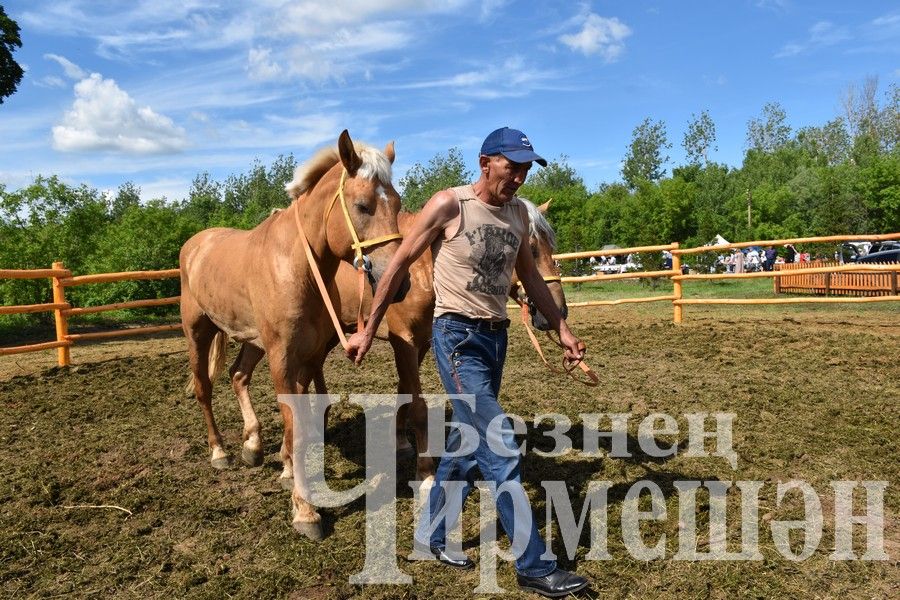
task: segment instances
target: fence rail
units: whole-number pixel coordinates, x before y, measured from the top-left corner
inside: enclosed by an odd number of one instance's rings
[[[900,300],[897,288],[897,281],[900,264],[815,265],[804,271],[802,277],[821,277],[821,288],[826,298],[718,299],[683,299],[683,282],[694,280],[741,279],[768,277],[773,278],[775,292],[792,291],[784,280],[793,285],[792,279],[801,276],[788,269],[753,273],[681,274],[681,256],[758,246],[762,247],[801,243],[823,243],[853,241],[884,241],[900,239],[899,232],[879,235],[848,235],[753,241],[691,248],[680,248],[678,243],[660,246],[649,246],[557,254],[555,260],[567,260],[668,250],[672,256],[672,267],[670,271],[633,272],[620,274],[561,278],[563,282],[575,283],[649,277],[667,277],[673,281],[673,294],[669,296],[630,298],[607,301],[592,301],[573,303],[572,306],[592,306],[659,301],[671,301],[673,305],[673,323],[683,322],[683,306],[688,305],[758,304],[797,304],[846,302],[850,303],[892,301]],[[861,288],[876,280],[877,276],[885,279],[887,293],[878,294],[866,287],[853,294],[854,286]],[[831,289],[841,289],[843,293],[831,295]],[[826,280],[830,282],[826,292]]]
[[[756,273],[682,274],[681,256],[758,246],[777,246],[796,243],[820,243],[850,241],[883,241],[900,239],[898,234],[834,236],[757,241],[682,249],[677,242],[672,244],[555,254],[555,260],[575,260],[584,258],[667,251],[672,255],[671,269],[561,278],[563,283],[599,282],[641,278],[669,278],[673,284],[673,293],[658,296],[577,302],[569,303],[571,307],[604,306],[665,301],[673,304],[673,323],[683,322],[683,307],[687,305],[847,303],[900,301],[898,290],[898,275],[900,263],[840,265],[825,262],[785,265],[775,271]],[[56,340],[14,347],[0,348],[0,356],[52,349],[56,349],[59,366],[71,365],[70,349],[76,342],[179,330],[181,325],[168,325],[130,328],[105,332],[68,334],[68,318],[99,312],[176,304],[180,297],[132,301],[92,307],[72,307],[65,299],[65,289],[72,286],[131,280],[147,280],[179,277],[180,269],[83,275],[76,277],[59,262],[55,262],[52,269],[17,270],[0,269],[0,279],[51,279],[53,297],[50,303],[0,307],[0,315],[42,312],[54,312]],[[772,277],[775,292],[806,292],[825,296],[759,299],[683,298],[683,283],[696,280],[760,278]]]
[[[1,356],[53,349],[57,349],[57,361],[60,366],[69,366],[71,362],[70,347],[80,341],[111,338],[176,330],[181,329],[181,325],[167,325],[129,328],[103,332],[68,334],[68,321],[70,317],[110,311],[177,304],[181,297],[141,300],[90,307],[72,307],[65,297],[65,288],[81,285],[132,280],[149,280],[179,277],[179,269],[98,274],[73,277],[72,273],[60,262],[55,262],[52,269],[14,270],[0,269],[0,279],[37,279],[50,278],[53,296],[52,303],[0,307],[0,315],[45,312],[54,312],[56,340],[33,344],[0,348]]]

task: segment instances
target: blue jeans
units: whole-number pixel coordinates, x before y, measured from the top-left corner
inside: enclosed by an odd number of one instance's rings
[[[556,570],[556,561],[541,560],[540,556],[546,551],[532,514],[530,529],[521,519],[517,520],[514,505],[516,500],[521,514],[524,508],[531,514],[530,504],[521,486],[519,456],[510,421],[497,401],[507,349],[507,330],[492,331],[470,324],[452,320],[440,316],[433,323],[433,350],[442,382],[449,395],[470,394],[474,396],[474,410],[467,401],[457,398],[451,399],[454,421],[471,426],[479,435],[477,450],[465,456],[449,456],[459,449],[462,439],[459,428],[451,427],[446,444],[446,452],[439,463],[427,506],[422,513],[420,531],[424,531],[447,502],[447,491],[441,484],[446,481],[461,481],[461,497],[451,501],[447,515],[436,523],[430,537],[430,546],[444,549],[446,545],[446,531],[454,527],[465,499],[476,481],[475,470],[476,465],[485,480],[494,482],[498,486],[511,481],[520,492],[515,500],[508,492],[496,494],[497,513],[505,531],[516,548],[524,544],[524,551],[516,558],[515,567],[520,574],[531,577],[541,577]],[[502,457],[488,445],[488,425],[498,416],[506,423],[502,430],[491,429],[493,447],[509,449]]]

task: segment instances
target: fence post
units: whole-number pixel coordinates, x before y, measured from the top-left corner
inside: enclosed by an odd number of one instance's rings
[[[57,341],[64,342],[68,334],[67,319],[61,309],[55,309],[54,313],[56,328],[56,333]],[[61,284],[59,277],[55,276],[52,279],[53,302],[56,304],[66,304],[64,288]],[[57,348],[58,362],[58,366],[70,366],[71,362],[70,357],[70,349],[68,345]],[[53,262],[53,269],[58,270],[62,270],[65,268],[63,262]]]
[[[824,274],[824,295],[828,298],[831,294],[832,274],[833,273],[829,272]]]
[[[898,295],[898,271],[892,271],[891,276],[892,274],[891,281],[891,289],[890,293],[895,296]]]
[[[677,324],[682,323],[683,317],[683,306],[674,302],[682,299],[682,284],[680,280],[673,280],[673,323]],[[681,275],[681,259],[679,254],[672,252],[672,269],[677,275]],[[679,242],[673,242],[673,250],[678,250],[679,246]]]

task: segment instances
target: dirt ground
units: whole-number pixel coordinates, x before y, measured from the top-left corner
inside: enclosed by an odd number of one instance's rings
[[[530,422],[537,413],[560,413],[571,417],[576,451],[582,443],[579,413],[629,413],[629,458],[590,457],[579,451],[550,459],[529,452],[523,460],[523,475],[542,531],[546,522],[542,480],[566,480],[577,519],[590,481],[611,480],[607,536],[611,560],[587,561],[588,534],[570,561],[554,525],[553,547],[564,565],[588,577],[593,585],[582,597],[651,598],[884,598],[900,597],[900,507],[897,424],[900,420],[900,310],[815,309],[692,311],[686,323],[675,327],[661,309],[616,307],[573,310],[570,323],[589,345],[588,361],[601,377],[601,386],[590,388],[549,373],[537,360],[520,325],[510,329],[510,352],[500,402]],[[184,395],[188,364],[183,339],[175,335],[78,346],[72,349],[73,368],[56,369],[53,351],[0,358],[0,597],[201,598],[467,598],[478,584],[478,571],[462,572],[403,559],[411,550],[412,500],[406,481],[414,473],[411,459],[399,462],[398,547],[400,568],[414,578],[407,586],[353,586],[347,579],[364,564],[364,502],[322,511],[327,537],[317,544],[297,535],[290,526],[289,495],[277,484],[281,422],[264,363],[253,385],[256,409],[262,420],[266,457],[262,468],[211,469],[204,426],[196,401]],[[679,542],[678,495],[673,483],[680,480],[762,481],[759,539],[762,561],[673,561]],[[829,558],[835,547],[832,480],[888,481],[884,504],[886,561],[836,561]],[[678,418],[679,434],[661,439],[687,444],[686,412],[734,412],[733,445],[738,457],[737,470],[719,457],[657,459],[644,454],[635,442],[639,421],[649,413],[664,412]],[[803,517],[799,495],[775,501],[776,484],[793,479],[807,481],[822,500],[825,533],[810,559],[793,563],[777,551],[769,524]],[[665,534],[666,558],[644,562],[632,557],[622,540],[621,507],[630,485],[645,480],[656,482],[665,494],[666,518],[645,529],[648,547]],[[365,474],[363,440],[358,411],[344,405],[333,411],[328,432],[328,476],[341,487],[358,484]],[[395,377],[389,345],[380,343],[358,370],[335,352],[325,367],[332,392],[393,392]],[[237,455],[240,445],[240,412],[226,380],[217,381],[214,404],[229,449]],[[478,493],[466,505],[464,537],[468,554],[478,561]],[[739,496],[730,494],[728,538],[734,551],[741,540]],[[499,582],[513,599],[533,597],[517,591],[512,565],[498,566]],[[430,356],[422,369],[426,392],[442,393]],[[710,506],[701,500],[697,515],[702,547]],[[542,430],[529,426],[527,444],[548,449]],[[865,527],[854,529],[856,555],[865,551]],[[863,511],[864,495],[858,495],[855,513]],[[803,536],[790,536],[797,551]]]

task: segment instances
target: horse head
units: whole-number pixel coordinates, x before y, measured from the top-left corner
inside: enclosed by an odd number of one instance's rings
[[[393,142],[388,143],[383,151],[352,140],[346,129],[339,137],[336,151],[330,148],[323,159],[330,168],[324,175],[322,166],[318,166],[319,174],[315,173],[315,165],[298,170],[293,181],[285,187],[293,196],[308,190],[311,195],[321,188],[328,197],[319,227],[331,254],[365,271],[374,294],[375,289],[402,237],[398,232],[397,217],[401,207],[400,198],[392,183],[392,165],[395,155]],[[407,276],[393,301],[401,300],[410,286]],[[318,179],[335,182],[332,186],[322,183],[316,185]]]
[[[568,310],[562,285],[559,266],[553,258],[553,253],[556,247],[555,233],[545,215],[550,203],[550,200],[539,207],[527,200],[522,199],[528,211],[529,219],[529,245],[538,271],[546,283],[554,301],[564,319],[568,316]],[[530,299],[526,298],[534,328],[545,331],[551,329],[550,323]],[[517,285],[517,279],[514,275],[514,285]]]

